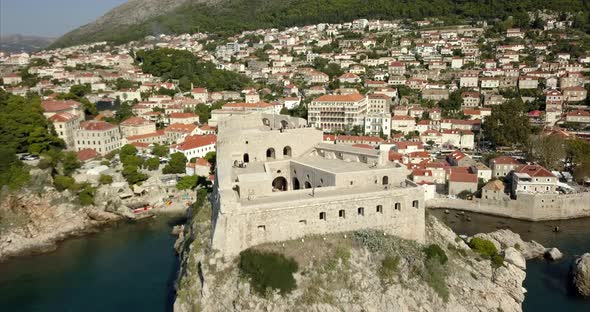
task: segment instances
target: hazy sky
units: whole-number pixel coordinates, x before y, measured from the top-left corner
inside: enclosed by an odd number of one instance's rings
[[[85,24],[91,22],[111,9],[127,1],[125,0],[0,0],[0,33],[5,34],[19,33],[20,34],[56,37]]]

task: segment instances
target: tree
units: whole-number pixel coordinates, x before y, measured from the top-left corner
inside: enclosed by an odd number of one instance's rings
[[[180,179],[177,183],[176,187],[180,190],[184,190],[193,189],[197,187],[199,185],[203,185],[207,182],[206,181],[205,177],[195,175],[193,176],[185,176]]]
[[[125,166],[122,171],[122,174],[129,184],[131,185],[147,180],[148,176],[138,171],[138,167],[134,165],[128,165],[130,166]]]
[[[148,170],[153,171],[159,169],[160,161],[158,157],[154,157],[147,160],[146,159],[145,165]]]
[[[157,144],[156,143],[152,149],[152,153],[157,156],[162,157],[164,157],[168,155],[169,153],[169,147],[164,145]]]
[[[61,158],[61,162],[63,167],[63,171],[64,175],[70,176],[73,172],[81,166],[80,162],[77,158],[77,156],[75,152],[65,152],[64,154],[63,152],[63,157]]]
[[[96,192],[96,188],[93,187],[88,184],[85,184],[82,189],[78,195],[81,205],[86,206],[95,204],[94,203],[94,197]]]
[[[162,171],[164,174],[181,173],[185,173],[186,171],[186,166],[187,160],[184,154],[178,152],[171,155],[171,158],[168,164],[164,167]]]
[[[21,161],[17,158],[15,154],[15,150],[9,147],[5,146],[0,146],[0,159],[3,159],[0,162],[0,189],[5,186],[8,186],[10,190],[15,190],[21,187],[27,183],[30,179],[29,173],[27,169]]]
[[[91,93],[91,88],[90,84],[79,84],[71,86],[69,92],[76,96],[76,97],[81,98],[85,96],[86,95]]]
[[[524,105],[521,100],[510,100],[496,107],[492,111],[491,115],[486,117],[484,123],[482,123],[482,130],[486,138],[490,140],[495,146],[524,146],[528,140],[532,130],[528,117],[524,112]]]
[[[562,139],[553,135],[539,135],[531,137],[529,145],[529,155],[541,165],[551,170],[560,169],[562,168],[561,160],[566,159],[566,153],[564,143]]]
[[[74,185],[75,181],[72,177],[59,175],[54,177],[54,185],[57,190],[61,192],[67,189],[68,189]]]
[[[113,181],[113,177],[111,175],[101,174],[99,178],[99,180],[100,184],[105,185],[112,184]]]

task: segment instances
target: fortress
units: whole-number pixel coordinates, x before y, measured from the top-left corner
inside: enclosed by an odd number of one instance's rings
[[[225,117],[219,120],[218,127],[216,179],[212,196],[213,213],[212,248],[221,252],[224,256],[233,257],[243,250],[258,244],[296,239],[307,235],[351,231],[367,228],[375,229],[404,238],[423,242],[425,227],[425,208],[423,191],[406,179],[409,172],[405,167],[389,161],[387,152],[359,147],[323,143],[323,135],[321,131],[308,126],[307,120],[281,115],[253,113]]]

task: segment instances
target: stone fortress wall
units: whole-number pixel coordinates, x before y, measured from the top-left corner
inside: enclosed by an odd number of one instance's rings
[[[321,131],[308,127],[305,120],[281,115],[254,114],[228,117],[219,121],[218,128],[216,180],[212,197],[213,211],[212,248],[229,257],[235,256],[241,251],[257,244],[295,239],[308,235],[350,231],[367,228],[382,230],[384,233],[422,242],[424,238],[425,216],[423,191],[405,180],[408,173],[407,168],[388,162],[386,153],[375,150],[322,143],[323,135]]]
[[[525,220],[534,221],[542,221],[568,219],[584,217],[590,217],[590,192],[567,194],[519,194],[517,200],[511,200],[507,197],[499,199],[485,199],[463,200],[443,198],[436,198],[428,201],[427,206],[433,208],[442,208],[457,209]]]

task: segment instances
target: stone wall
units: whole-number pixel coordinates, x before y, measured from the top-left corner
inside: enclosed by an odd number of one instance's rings
[[[263,243],[290,240],[313,234],[322,234],[351,231],[367,228],[382,230],[386,233],[404,238],[424,242],[425,214],[423,192],[417,188],[385,189],[381,191],[352,194],[341,193],[336,196],[325,196],[325,193],[334,192],[333,188],[317,188],[315,192],[315,197],[311,197],[311,190],[292,191],[305,193],[302,200],[282,201],[280,206],[272,202],[244,206],[236,203],[237,209],[219,211],[214,201],[215,225],[212,244],[213,249],[222,251],[225,256],[232,256],[249,247]],[[344,216],[340,217],[340,210],[344,210]],[[319,219],[322,212],[324,219]]]
[[[457,209],[525,220],[536,221],[568,219],[584,217],[590,217],[590,192],[570,194],[565,195],[551,194],[519,194],[517,201],[506,198],[499,200],[487,200],[483,199],[465,200],[456,200],[445,198],[439,198],[428,201],[427,206],[431,208],[442,208]]]

